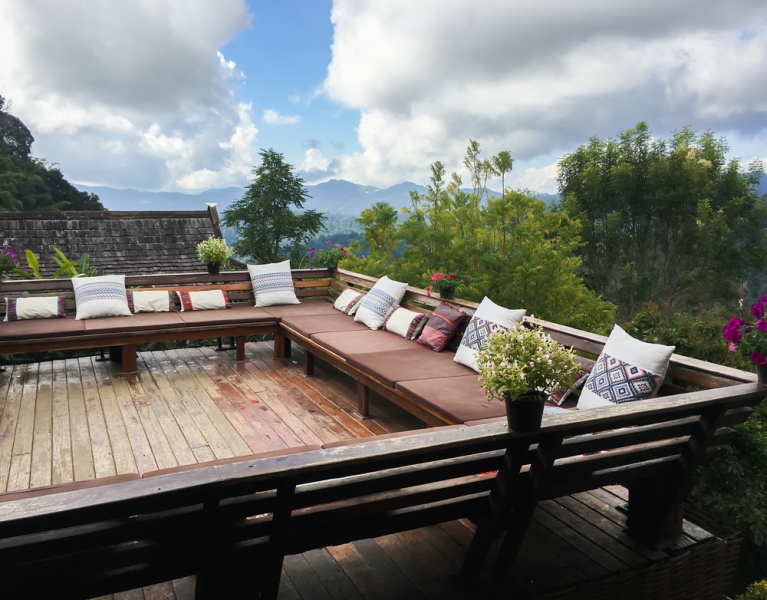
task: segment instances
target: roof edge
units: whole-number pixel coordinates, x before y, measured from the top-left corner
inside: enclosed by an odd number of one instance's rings
[[[0,211],[0,220],[35,219],[46,220],[88,219],[117,220],[122,219],[151,218],[155,219],[166,218],[197,218],[210,219],[210,214],[208,210],[190,210],[188,211]]]

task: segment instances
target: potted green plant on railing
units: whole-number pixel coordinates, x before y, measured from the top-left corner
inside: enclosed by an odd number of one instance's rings
[[[736,352],[742,357],[748,359],[756,365],[759,383],[767,384],[767,296],[762,296],[751,308],[751,313],[756,320],[753,324],[736,317],[731,318],[723,330],[723,336],[726,341],[730,342],[729,347],[730,351]]]
[[[318,250],[314,247],[309,250],[309,258],[312,268],[326,268],[335,269],[340,261],[347,257],[347,250],[339,243],[334,244],[331,240],[327,240],[325,244],[327,248]]]
[[[537,325],[529,327],[521,326],[492,334],[478,351],[477,358],[481,383],[489,400],[497,399],[505,401],[509,428],[520,431],[534,431],[540,428],[545,400],[552,391],[575,378],[579,369],[572,352],[555,341]]]
[[[433,289],[437,289],[439,293],[440,298],[451,300],[455,298],[455,291],[458,286],[467,283],[468,279],[459,277],[458,274],[459,270],[457,269],[451,273],[444,273],[440,272],[431,274],[429,280],[431,282],[427,289],[427,295],[430,296]]]
[[[223,238],[217,238],[211,235],[205,240],[201,242],[197,245],[197,251],[199,260],[207,265],[208,274],[218,274],[221,266],[225,264],[230,256],[231,252]]]

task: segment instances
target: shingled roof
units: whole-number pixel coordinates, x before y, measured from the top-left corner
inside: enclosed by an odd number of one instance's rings
[[[215,204],[204,211],[140,211],[132,212],[88,211],[0,212],[0,241],[3,247],[11,246],[21,257],[26,249],[32,250],[40,261],[41,272],[44,277],[52,277],[57,267],[50,257],[54,255],[54,247],[59,248],[70,260],[78,260],[83,253],[90,254],[90,264],[108,274],[132,274],[198,272],[205,269],[197,257],[196,245],[210,235],[222,237]]]

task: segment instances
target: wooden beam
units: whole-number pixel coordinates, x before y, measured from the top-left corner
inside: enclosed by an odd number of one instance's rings
[[[122,349],[122,364],[121,375],[129,375],[138,373],[137,362],[137,349],[136,345],[125,345]]]
[[[369,418],[369,388],[361,382],[358,381],[357,386],[358,412],[365,418]]]
[[[304,373],[307,377],[314,375],[314,354],[306,348],[304,351],[304,362],[303,360],[304,368]]]

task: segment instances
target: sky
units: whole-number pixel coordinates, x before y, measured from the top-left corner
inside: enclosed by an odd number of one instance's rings
[[[556,161],[593,137],[610,138],[644,120],[656,137],[667,137],[685,125],[726,137],[733,159],[767,158],[767,3],[762,0],[579,0],[385,0],[125,0],[0,0],[0,92],[35,136],[33,154],[59,166],[70,182],[149,191],[199,192],[207,189],[248,185],[261,148],[280,151],[309,184],[335,178],[383,188],[404,181],[427,183],[434,160],[465,176],[461,164],[469,139],[480,141],[484,158],[509,149],[516,160],[507,185],[549,193],[556,192]]]

